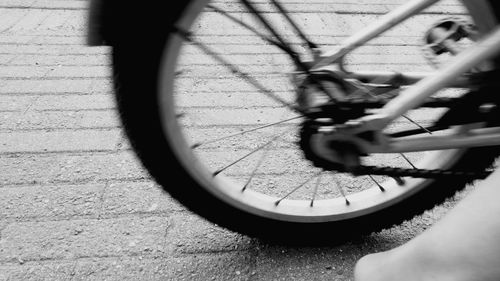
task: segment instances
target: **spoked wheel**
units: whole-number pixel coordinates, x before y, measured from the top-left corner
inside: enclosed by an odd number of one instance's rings
[[[486,1],[474,1],[466,7],[458,2],[437,3],[346,56],[333,67],[310,71],[309,67],[323,48],[334,47],[353,33],[385,13],[387,5],[340,4],[335,1],[308,4],[246,1],[226,3],[191,0],[183,12],[168,21],[176,23],[166,28],[165,32],[147,42],[124,40],[115,44],[113,54],[117,99],[123,123],[134,149],[147,169],[166,191],[196,213],[217,224],[242,233],[279,242],[314,244],[322,242],[336,243],[357,235],[365,234],[398,224],[442,202],[473,179],[483,177],[499,152],[496,147],[363,155],[356,160],[369,171],[355,176],[344,171],[350,155],[340,157],[340,163],[324,155],[333,152],[341,154],[351,148],[323,142],[316,135],[321,130],[367,114],[419,79],[419,74],[400,74],[408,71],[420,73],[434,71],[454,53],[449,50],[436,49],[435,41],[427,41],[433,25],[441,27],[436,12],[450,11],[449,16],[460,19],[452,22],[469,32],[461,38],[453,38],[453,51],[461,51],[495,26],[496,19]],[[480,112],[482,103],[459,103],[469,97],[470,88],[462,86],[437,93],[433,101],[396,121],[386,134],[432,134],[439,125],[467,131],[469,121],[453,121],[459,111]],[[381,70],[393,72],[380,78],[367,72]],[[473,90],[480,91],[490,86],[480,79]],[[490,115],[479,115],[481,126],[488,126]],[[457,176],[459,170],[467,176]]]

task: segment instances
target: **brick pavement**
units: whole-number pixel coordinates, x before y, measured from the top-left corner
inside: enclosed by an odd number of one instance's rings
[[[130,150],[117,119],[111,91],[109,49],[105,47],[88,47],[84,45],[86,0],[2,0],[0,6],[0,280],[243,280],[350,280],[353,263],[366,253],[390,248],[407,240],[430,225],[454,203],[450,202],[410,222],[359,241],[354,241],[338,247],[308,248],[295,248],[267,245],[250,238],[224,230],[193,215],[160,190],[144,171]],[[384,0],[377,2],[370,14],[360,14],[356,5],[343,5],[343,13],[354,18],[358,13],[368,23],[375,13],[385,12],[401,1]],[[418,67],[420,62],[403,50],[405,61],[390,55],[383,56],[384,60]],[[366,61],[372,57],[368,51],[360,60]],[[296,3],[294,9],[304,9],[304,5]],[[310,5],[310,9],[325,7]],[[401,49],[408,47],[401,41]],[[363,1],[371,5],[375,1]]]

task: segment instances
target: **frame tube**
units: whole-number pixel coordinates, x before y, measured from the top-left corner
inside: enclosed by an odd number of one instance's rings
[[[320,59],[312,68],[312,70],[326,66],[339,61],[346,55],[357,48],[400,23],[434,4],[440,0],[412,0],[389,13],[385,15],[368,27],[355,34],[342,43],[339,49],[325,53]]]
[[[384,149],[383,153],[398,153],[437,150],[472,147],[491,146],[500,144],[500,128],[493,128],[476,129],[465,132],[467,134],[456,134],[456,132],[451,132],[448,134],[443,136],[439,136],[417,137],[404,140],[394,140],[390,142],[388,148]]]
[[[401,92],[401,94],[389,102],[374,115],[359,119],[361,127],[366,127],[370,130],[380,130],[386,127],[390,123],[407,112],[409,110],[419,106],[427,98],[456,80],[456,77],[471,69],[480,63],[491,58],[500,52],[500,27],[498,27],[484,38],[485,39],[473,47],[456,56],[454,60],[433,76],[427,78],[422,80],[407,90]]]

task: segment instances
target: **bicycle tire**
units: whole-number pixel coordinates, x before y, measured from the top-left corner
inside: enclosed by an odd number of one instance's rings
[[[169,43],[167,30],[147,41],[119,40],[113,45],[113,73],[117,104],[123,126],[133,148],[141,162],[154,179],[173,197],[193,212],[218,225],[240,233],[278,243],[295,244],[333,244],[345,241],[354,237],[382,230],[401,223],[441,203],[466,186],[468,182],[459,178],[436,179],[424,188],[401,201],[372,212],[343,220],[327,221],[290,221],[266,217],[235,206],[221,199],[203,185],[202,180],[196,178],[186,169],[186,165],[178,156],[178,148],[173,144],[166,131],[158,98],[162,57]],[[495,147],[469,149],[449,169],[470,170],[488,169],[500,153],[500,149]]]

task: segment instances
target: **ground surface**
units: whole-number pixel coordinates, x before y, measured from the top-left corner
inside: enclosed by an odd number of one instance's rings
[[[258,241],[220,228],[194,215],[175,202],[152,182],[129,148],[116,116],[110,77],[109,48],[85,46],[86,1],[70,0],[2,0],[0,9],[0,280],[37,280],[44,279],[69,280],[351,280],[352,269],[357,259],[368,253],[388,249],[403,243],[428,227],[452,206],[450,202],[398,227],[335,247],[301,248],[267,245]],[[379,1],[376,9],[383,13],[399,1]],[[400,58],[407,64],[417,65],[410,56],[402,53]],[[345,5],[345,13],[356,15],[356,5]],[[394,64],[402,61],[396,57],[389,56]],[[397,43],[405,47],[404,39]]]

